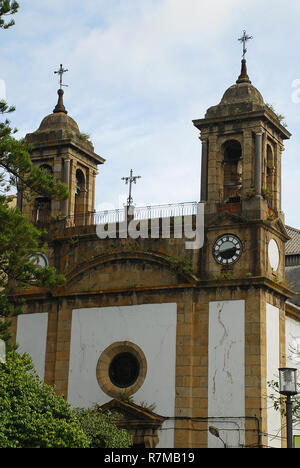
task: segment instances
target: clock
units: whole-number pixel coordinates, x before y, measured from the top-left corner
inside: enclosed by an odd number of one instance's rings
[[[37,266],[41,268],[48,266],[48,260],[45,254],[43,254],[39,252],[38,252],[30,257],[30,261]]]
[[[213,249],[213,255],[216,262],[222,265],[230,265],[238,261],[242,254],[242,243],[238,237],[234,235],[230,234],[224,234],[217,239],[214,244]]]

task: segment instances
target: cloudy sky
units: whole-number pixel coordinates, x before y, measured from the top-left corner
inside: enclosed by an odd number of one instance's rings
[[[285,144],[283,159],[283,208],[286,214],[286,223],[300,229],[300,127],[299,123],[300,101],[300,2],[296,0],[209,0],[39,0],[19,0],[21,11],[15,16],[16,26],[0,33],[1,41],[0,72],[0,93],[4,93],[5,83],[7,103],[16,105],[17,111],[10,117],[22,136],[37,129],[43,117],[52,112],[57,100],[58,79],[54,72],[61,63],[70,70],[65,75],[65,105],[69,113],[77,122],[82,132],[90,135],[97,153],[106,159],[105,165],[101,167],[97,178],[96,199],[96,210],[121,207],[127,196],[127,188],[120,178],[128,175],[131,168],[142,177],[134,188],[134,200],[137,205],[171,203],[199,200],[200,171],[200,141],[191,120],[204,117],[207,108],[218,103],[226,89],[235,82],[240,71],[241,46],[238,40],[244,29],[255,38],[249,42],[247,55],[248,73],[252,82],[261,92],[266,102],[272,104],[278,112],[284,115],[293,138]]]

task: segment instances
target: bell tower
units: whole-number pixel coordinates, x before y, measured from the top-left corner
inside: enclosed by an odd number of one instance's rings
[[[247,70],[246,61],[243,55],[240,75],[235,83],[226,90],[219,104],[208,109],[204,118],[192,121],[199,131],[202,144],[201,199],[205,206],[205,239],[199,261],[203,284],[202,294],[208,296],[208,418],[221,418],[218,427],[224,434],[230,426],[234,432],[233,415],[237,417],[235,423],[243,437],[242,445],[250,446],[257,443],[251,437],[251,431],[256,423],[261,435],[261,446],[280,446],[281,421],[279,414],[275,414],[269,395],[268,381],[276,380],[278,368],[285,365],[285,337],[284,332],[285,302],[291,295],[285,280],[285,242],[289,239],[284,222],[284,216],[281,210],[281,162],[284,140],[289,138],[290,134],[270,107],[264,103],[263,97],[250,81]],[[214,447],[215,441],[210,437],[207,445]],[[204,300],[200,296],[199,300],[202,305]]]
[[[208,224],[222,214],[235,215],[235,219],[239,218],[247,231],[253,230],[254,226],[265,226],[263,231],[268,238],[267,232],[274,234],[279,251],[284,252],[284,241],[288,238],[284,226],[284,216],[281,210],[281,161],[283,148],[283,141],[289,138],[290,134],[270,107],[264,103],[262,95],[252,84],[247,73],[246,60],[243,58],[240,74],[235,84],[226,90],[219,104],[208,109],[204,118],[192,122],[200,131],[202,146],[201,201],[205,203],[205,217]],[[255,243],[244,242],[243,247],[245,256],[249,248],[249,254],[238,274],[267,275],[272,274],[284,279],[284,254],[278,270],[270,269],[268,263],[268,253],[264,243],[258,237]],[[217,274],[225,268],[239,269],[238,264],[234,267],[235,259],[219,259],[216,268],[212,268],[212,274]],[[215,226],[217,231],[221,226]]]
[[[94,148],[87,135],[81,133],[77,124],[68,114],[63,101],[64,92],[61,86],[58,92],[58,101],[52,113],[43,119],[37,131],[26,135],[27,142],[33,146],[31,157],[33,164],[52,173],[55,179],[66,184],[69,191],[69,198],[64,201],[52,200],[42,197],[36,197],[34,206],[28,204],[25,199],[19,202],[23,213],[27,214],[32,221],[39,224],[47,224],[58,217],[68,217],[71,224],[88,224],[95,207],[95,181],[98,166],[106,161],[94,152]]]

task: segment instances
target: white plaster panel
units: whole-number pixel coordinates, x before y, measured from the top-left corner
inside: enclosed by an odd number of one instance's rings
[[[298,368],[297,377],[298,375],[298,383],[300,383],[300,322],[289,317],[286,317],[285,325],[286,341],[286,367]],[[300,422],[295,422],[293,429],[294,435],[300,435]]]
[[[34,314],[27,314],[19,315],[17,321],[17,329],[16,342],[19,346],[18,351],[19,354],[27,353],[31,356],[34,366],[40,378],[44,378],[47,337],[48,321],[48,313],[36,313]]]
[[[300,322],[293,319],[289,317],[286,317],[285,325],[286,333],[286,367],[291,367],[296,368],[300,371]]]
[[[209,303],[209,331],[208,402],[208,409],[209,425],[214,425],[218,427],[222,439],[231,447],[238,447],[244,445],[244,426],[245,406],[245,300],[235,301],[218,301]],[[208,443],[210,448],[219,447],[220,440],[208,433]]]
[[[269,447],[281,447],[281,421],[280,412],[274,409],[272,399],[268,396],[275,392],[268,386],[268,382],[274,381],[278,381],[278,369],[280,366],[280,347],[279,324],[279,309],[273,305],[266,303],[266,362],[267,368],[266,373],[267,377],[267,422],[268,444]]]
[[[72,311],[72,323],[68,396],[68,400],[73,407],[90,407],[96,404],[103,404],[113,399],[103,392],[99,386],[96,376],[96,370],[97,362],[102,352],[114,342],[123,341],[129,341],[138,345],[144,353],[147,361],[147,374],[143,385],[133,396],[135,403],[145,402],[156,404],[155,412],[163,416],[174,416],[175,404],[176,339],[177,306],[175,303],[155,304],[114,307],[78,309]],[[164,447],[173,447],[174,431],[167,429],[164,433]]]

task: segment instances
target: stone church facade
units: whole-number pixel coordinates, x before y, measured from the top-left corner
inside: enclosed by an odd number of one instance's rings
[[[290,134],[251,83],[243,59],[240,77],[224,94],[219,104],[207,110],[205,117],[193,122],[200,133],[202,148],[201,197],[195,211],[188,217],[191,227],[197,229],[197,214],[204,210],[204,243],[197,248],[187,248],[187,238],[178,234],[179,215],[143,218],[143,235],[123,235],[132,223],[139,229],[142,223],[135,213],[125,211],[125,219],[114,224],[95,215],[95,181],[98,170],[104,162],[64,108],[62,89],[53,113],[44,118],[38,130],[25,137],[34,147],[31,156],[33,163],[43,167],[68,185],[70,196],[67,201],[55,201],[38,197],[32,207],[18,194],[18,206],[36,224],[48,229],[48,252],[40,255],[40,264],[53,266],[66,277],[66,285],[53,289],[29,288],[21,294],[26,300],[25,313],[14,320],[14,336],[21,352],[29,352],[41,377],[74,406],[89,407],[96,405],[117,410],[123,415],[122,423],[133,435],[135,447],[188,448],[223,447],[223,441],[230,447],[285,447],[286,435],[280,414],[272,408],[268,382],[278,379],[278,367],[299,366],[299,360],[293,348],[300,346],[300,311],[296,296],[286,279],[286,257],[300,255],[300,232],[286,227],[281,209],[281,162],[284,140],[290,138]],[[115,236],[99,236],[99,224],[109,231],[113,224]],[[221,438],[214,437],[208,429],[212,426],[218,428]],[[164,230],[167,218],[169,223],[166,236]]]

